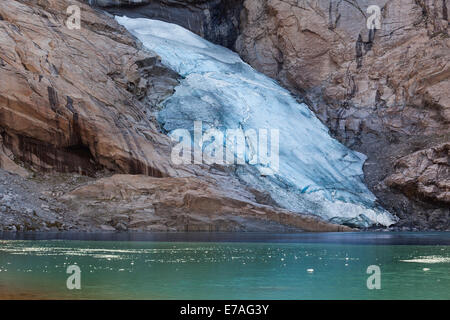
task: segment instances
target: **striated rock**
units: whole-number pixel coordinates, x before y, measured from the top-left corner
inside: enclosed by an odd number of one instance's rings
[[[257,203],[255,194],[264,201],[261,191],[249,190],[228,170],[203,165],[178,167],[170,162],[171,140],[159,131],[153,116],[161,101],[172,94],[180,76],[163,66],[156,54],[142,49],[134,39],[110,17],[79,1],[59,0],[45,0],[35,1],[22,0],[3,3],[0,7],[0,101],[1,165],[12,172],[12,163],[20,163],[36,172],[27,179],[0,171],[1,185],[5,195],[1,200],[0,213],[0,229],[16,231],[96,230],[111,231],[145,230],[149,231],[204,230],[276,230],[347,231],[352,229],[326,222],[311,216],[294,213],[272,206]],[[74,4],[81,8],[81,29],[69,29],[66,25],[68,6]],[[95,181],[100,177],[109,176],[112,172],[134,175],[117,175]],[[3,175],[9,188],[3,186]]]
[[[369,156],[365,167],[366,181],[384,207],[402,218],[411,216],[420,223],[437,210],[445,217],[449,212],[448,204],[422,204],[425,193],[427,199],[442,199],[442,191],[446,184],[445,174],[427,175],[429,180],[425,185],[437,187],[417,192],[401,187],[409,199],[392,189],[383,185],[385,178],[395,173],[397,159],[405,157],[412,159],[416,158],[415,152],[450,142],[450,46],[448,14],[449,2],[437,0],[370,0],[335,1],[331,0],[244,0],[240,34],[236,43],[236,49],[244,59],[257,69],[278,80],[293,92],[301,96],[337,138],[351,148]],[[365,26],[370,15],[366,10],[371,5],[378,5],[381,10],[381,29],[371,31]],[[408,166],[408,176],[423,173],[418,161],[410,160]],[[397,182],[389,185],[398,187]]]
[[[113,13],[124,13],[132,17],[149,17],[177,23],[212,41],[237,50],[253,67],[278,80],[292,92],[304,99],[337,138],[348,146],[369,156],[365,169],[367,183],[384,207],[401,218],[400,227],[446,229],[449,221],[448,145],[450,134],[450,90],[448,1],[432,0],[232,0],[148,1],[96,0],[77,1],[61,0],[21,0],[4,2],[0,7],[0,132],[1,136],[0,165],[11,172],[27,175],[18,164],[43,172],[74,172],[95,177],[105,170],[117,173],[142,174],[152,176],[116,176],[81,186],[64,198],[71,209],[57,208],[70,218],[70,228],[87,230],[90,224],[99,230],[254,230],[291,227],[309,230],[337,230],[320,221],[280,209],[259,190],[249,191],[229,173],[202,166],[177,167],[169,162],[170,140],[160,132],[152,114],[178,83],[179,76],[161,64],[158,56],[142,49],[134,39],[110,17],[89,7],[87,3],[103,7]],[[17,200],[17,208],[2,206],[1,227],[19,230],[67,229],[49,207],[41,212],[45,219],[22,210]],[[66,27],[66,8],[73,4],[80,5],[82,29],[73,31]],[[380,5],[382,15],[381,30],[369,31],[366,26],[368,5]],[[135,190],[137,184],[141,208],[136,206],[134,196],[105,201],[100,191],[113,196],[120,190]],[[77,202],[86,210],[77,211]]]
[[[146,1],[143,6],[127,1],[98,0],[97,4],[108,7],[109,12],[137,17],[155,18],[179,24],[214,42],[235,49],[245,61],[258,70],[278,80],[292,92],[305,101],[338,139],[349,147],[368,155],[365,171],[366,182],[385,208],[404,219],[423,225],[430,215],[448,216],[450,209],[440,204],[423,203],[423,198],[412,192],[400,193],[382,182],[394,173],[397,160],[421,150],[450,141],[450,80],[449,19],[449,2],[438,0],[257,0],[223,1],[203,0],[181,1],[168,0]],[[377,5],[381,10],[381,29],[371,30],[367,29],[367,20],[374,14],[366,12],[370,5]],[[222,8],[220,21],[210,14],[212,7]],[[206,7],[207,14],[200,13]]]
[[[104,178],[76,189],[61,199],[78,212],[77,222],[89,221],[91,227],[99,226],[103,229],[113,226],[116,230],[153,231],[251,231],[284,230],[327,231],[350,231],[351,228],[326,222],[314,216],[302,215],[256,203],[251,194],[239,193],[224,189],[218,181],[205,181],[195,177],[175,178],[158,178],[142,176],[124,175],[115,175],[108,178]]]
[[[11,173],[13,173],[25,178],[29,176],[29,172],[25,169],[13,161],[14,156],[12,154],[9,150],[4,147],[2,140],[0,136],[0,168],[1,168]]]
[[[0,126],[4,146],[10,150],[17,159],[45,171],[79,172],[85,174],[91,174],[100,168],[130,173],[138,173],[160,176],[176,174],[174,169],[167,164],[170,140],[157,132],[157,128],[151,120],[150,108],[172,92],[178,76],[161,65],[156,55],[142,51],[130,36],[110,18],[96,13],[88,6],[78,3],[82,10],[82,28],[71,30],[65,26],[67,7],[75,2],[49,0],[40,2],[14,1],[2,4],[0,14],[3,18],[0,22]]]
[[[112,14],[121,15],[125,15],[131,18],[145,18],[156,19],[177,24],[182,26],[194,32],[208,40],[226,47],[233,48],[238,35],[240,20],[240,14],[242,7],[242,0],[192,0],[185,1],[173,0],[144,0],[140,1],[118,0],[85,0],[93,5],[103,8]]]
[[[386,184],[399,189],[409,196],[420,198],[426,201],[441,202],[445,205],[450,206],[450,143],[446,143],[435,147],[419,151],[398,160],[395,165],[395,173],[390,176],[386,179]]]

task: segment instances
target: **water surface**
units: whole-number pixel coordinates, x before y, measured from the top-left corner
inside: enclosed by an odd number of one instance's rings
[[[391,233],[261,234],[232,234],[226,233],[172,234],[12,234],[0,233],[0,250],[0,297],[7,298],[118,299],[450,299],[450,232],[434,233]],[[77,264],[81,270],[82,290],[68,290],[66,286],[67,266]],[[381,270],[381,290],[368,290],[366,283],[369,276],[366,271],[369,265],[378,265]],[[131,237],[139,241],[126,241]]]

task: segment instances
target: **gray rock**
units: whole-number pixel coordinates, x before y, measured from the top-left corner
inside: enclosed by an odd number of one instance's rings
[[[229,48],[233,48],[237,38],[240,24],[240,15],[243,8],[243,0],[192,0],[188,1],[170,0],[148,0],[138,1],[120,0],[92,0],[87,1],[93,5],[101,6],[109,12],[116,15],[124,15],[134,18],[138,17],[145,18],[156,19],[180,25],[186,28],[212,42]]]
[[[126,225],[122,223],[118,223],[115,225],[115,229],[118,231],[127,231],[128,229]]]

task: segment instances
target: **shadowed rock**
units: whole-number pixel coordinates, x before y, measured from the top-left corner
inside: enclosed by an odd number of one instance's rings
[[[419,150],[434,148],[450,141],[450,43],[448,14],[449,2],[440,0],[357,0],[345,1],[323,0],[306,1],[280,0],[245,0],[236,49],[243,59],[258,70],[278,80],[286,87],[303,98],[337,138],[347,146],[368,156],[365,168],[366,182],[384,207],[398,216],[410,226],[425,226],[432,216],[439,216],[445,221],[450,213],[448,205],[437,202],[423,201],[423,193],[407,191],[404,187],[397,188],[384,185],[385,178],[399,171],[397,161],[404,157],[415,159]],[[377,5],[381,10],[381,28],[373,32],[365,26],[370,15],[366,10],[371,5]],[[442,174],[429,176],[429,185],[444,186],[448,178]],[[408,161],[408,175],[424,171],[416,162]],[[427,199],[434,199],[442,196],[442,189],[428,188]],[[442,158],[448,162],[448,154]],[[448,227],[445,223],[439,228]],[[434,227],[440,224],[433,222]]]

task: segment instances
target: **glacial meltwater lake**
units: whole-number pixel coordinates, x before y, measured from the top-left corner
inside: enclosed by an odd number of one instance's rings
[[[0,299],[214,299],[450,299],[450,232],[410,233],[393,233],[387,232],[371,233],[312,233],[290,234],[237,233],[101,234],[80,233],[30,234],[0,233],[0,271]],[[70,265],[78,265],[81,271],[81,289],[69,290],[66,285],[67,278],[71,275],[66,272]],[[378,266],[380,271],[380,289],[368,289],[367,280],[372,274],[367,273],[368,266]]]

